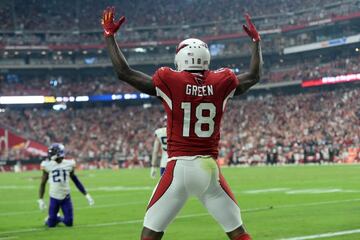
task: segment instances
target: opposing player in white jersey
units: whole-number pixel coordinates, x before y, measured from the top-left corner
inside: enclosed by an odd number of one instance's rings
[[[167,133],[166,127],[162,127],[164,128],[159,128],[155,130],[155,137],[156,137],[154,142],[153,149],[151,164],[151,172],[150,174],[151,178],[155,178],[156,176],[157,169],[160,165],[160,175],[162,176],[165,170],[168,158],[167,149]],[[158,157],[158,153],[161,148],[161,158],[159,159]]]
[[[122,16],[118,21],[114,20],[114,8],[107,8],[103,14],[102,23],[105,39],[109,54],[119,79],[128,83],[140,91],[160,98],[167,114],[167,151],[169,158],[165,171],[154,191],[148,205],[141,236],[141,240],[160,240],[164,234],[165,229],[176,216],[190,196],[196,196],[222,227],[230,240],[251,240],[250,236],[245,230],[240,214],[240,209],[234,196],[230,189],[217,164],[221,120],[228,100],[235,95],[241,95],[260,80],[262,59],[259,34],[251,20],[249,15],[245,16],[247,24],[243,26],[244,31],[252,39],[252,54],[249,71],[236,75],[231,69],[225,68],[214,70],[209,69],[211,56],[207,44],[201,40],[192,38],[184,40],[177,46],[175,56],[175,69],[164,67],[159,68],[152,77],[142,72],[133,69],[129,66],[116,41],[114,35],[126,19]],[[206,239],[206,237],[196,234],[192,239]]]
[[[64,160],[65,153],[63,144],[55,143],[48,148],[48,160],[42,161],[41,166],[43,173],[39,191],[39,197],[38,202],[40,210],[44,210],[46,207],[45,201],[43,200],[46,184],[48,180],[50,187],[49,193],[50,197],[49,210],[49,214],[46,223],[47,227],[54,227],[61,222],[68,226],[73,226],[73,207],[70,195],[70,190],[69,179],[72,180],[81,193],[83,193],[88,201],[89,205],[93,205],[94,201],[90,195],[86,191],[82,184],[74,173],[76,164],[74,160]],[[61,207],[63,213],[63,217],[57,216]]]

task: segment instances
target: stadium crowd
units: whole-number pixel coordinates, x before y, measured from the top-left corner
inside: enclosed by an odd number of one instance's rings
[[[360,161],[360,111],[358,97],[360,93],[360,87],[351,90],[347,89],[290,95],[271,95],[255,97],[251,96],[241,100],[235,99],[229,103],[222,126],[220,157],[227,164],[284,163],[316,162],[325,161],[331,162],[342,161],[348,161],[351,149],[357,149],[357,155],[351,159]],[[48,145],[52,142],[62,142],[66,145],[68,154],[82,162],[99,161],[128,163],[135,159],[148,163],[150,158],[154,139],[154,130],[162,125],[160,120],[164,114],[161,106],[156,104],[149,108],[138,106],[118,107],[120,106],[76,109],[70,109],[60,112],[36,109],[18,110],[8,110],[0,114],[1,124],[17,132],[24,133],[30,138]],[[10,152],[10,159],[14,160],[22,156],[18,148]]]
[[[19,71],[7,70],[0,73],[0,95],[36,95],[71,96],[134,92],[133,88],[117,80],[112,71],[105,72],[96,67],[111,67],[110,63],[102,48],[103,40],[99,24],[103,8],[108,5],[115,5],[118,15],[126,14],[128,21],[118,37],[123,42],[152,41],[173,39],[178,40],[193,36],[222,36],[226,34],[236,34],[237,39],[209,42],[209,47],[219,51],[212,56],[226,62],[227,58],[249,56],[249,42],[237,37],[242,31],[243,13],[249,12],[260,30],[292,27],[337,16],[343,16],[360,11],[360,0],[340,0],[335,2],[324,0],[281,0],[277,1],[261,0],[223,0],[220,5],[218,0],[181,1],[171,0],[156,0],[139,3],[138,1],[90,0],[61,1],[57,0],[3,0],[0,4],[0,48],[9,45],[36,45],[48,50],[1,50],[0,65],[5,68],[9,66],[28,65],[36,70],[37,65],[62,65],[85,68],[72,72],[62,71]],[[351,149],[360,149],[360,130],[359,87],[352,90],[341,89],[331,92],[321,92],[290,95],[271,95],[234,100],[229,104],[223,125],[220,152],[220,157],[225,163],[234,164],[320,162],[346,161],[353,157]],[[65,143],[69,155],[83,162],[120,162],[126,165],[129,161],[138,160],[148,162],[151,154],[154,130],[161,125],[159,121],[165,114],[159,104],[146,109],[141,106],[114,106],[109,107],[73,108],[58,112],[36,108],[23,110],[8,109],[0,113],[0,127],[4,127],[47,145],[54,141]],[[336,57],[329,53],[323,56],[301,58],[284,61],[281,57],[285,47],[293,46],[358,34],[360,29],[356,24],[334,24],[289,34],[279,34],[263,35],[264,54],[275,54],[280,61],[265,61],[263,83],[274,83],[282,81],[307,80],[327,76],[359,72],[360,56],[343,52]],[[124,52],[131,64],[151,64],[156,65],[173,62],[174,46],[162,46],[137,49],[126,48]],[[11,161],[28,157],[19,149],[12,149],[8,157]],[[241,72],[247,69],[248,62],[227,66]],[[49,45],[59,47],[60,51],[48,49]],[[60,45],[73,46],[74,49],[62,49]],[[360,161],[359,150],[354,159]],[[81,47],[94,45],[93,50]]]
[[[225,0],[220,3],[216,0],[185,1],[167,0],[155,0],[140,4],[136,1],[112,1],[80,0],[68,2],[52,0],[33,0],[29,1],[23,0],[4,0],[0,12],[1,30],[5,30],[4,37],[0,39],[0,43],[15,44],[53,44],[74,43],[90,44],[102,42],[99,20],[105,6],[112,5],[116,6],[119,14],[125,14],[128,20],[126,27],[127,33],[121,35],[122,41],[152,41],[168,39],[182,39],[191,36],[217,36],[242,32],[240,23],[243,19],[243,13],[248,12],[252,14],[256,23],[261,30],[273,29],[284,26],[299,25],[309,22],[360,11],[360,3],[356,0],[341,0],[331,3],[325,0],[304,0],[280,1],[275,5],[274,1],[262,0],[253,1],[247,0]],[[21,33],[27,34],[13,34],[14,31]],[[47,32],[44,36],[41,32]]]
[[[11,96],[22,95],[34,95],[57,96],[72,96],[93,95],[119,93],[131,93],[137,91],[129,85],[121,82],[113,75],[108,74],[103,76],[89,75],[82,75],[79,77],[66,75],[54,76],[43,75],[37,76],[19,76],[5,80],[0,78],[0,95],[7,95]]]
[[[302,80],[307,80],[318,79],[322,77],[337,76],[337,75],[353,73],[360,73],[360,67],[358,63],[360,62],[360,55],[356,56],[350,57],[337,57],[332,60],[328,62],[323,60],[321,57],[317,58],[311,60],[293,64],[289,63],[277,64],[271,68],[268,69],[268,73],[264,77],[264,81],[269,83],[285,81]]]
[[[341,0],[331,4],[326,0],[304,0],[280,1],[274,5],[274,1],[262,0],[253,1],[249,0],[225,0],[220,3],[216,0],[184,1],[180,3],[175,0],[156,0],[139,4],[137,3],[141,0],[129,1],[118,1],[108,0],[104,1],[88,0],[77,0],[71,2],[40,0],[6,0],[3,3],[1,19],[5,24],[1,25],[1,29],[46,30],[61,30],[96,29],[103,9],[107,6],[115,6],[120,14],[125,14],[128,18],[131,27],[138,27],[149,25],[163,26],[184,24],[201,23],[205,23],[217,21],[236,20],[242,17],[241,13],[248,12],[252,13],[258,17],[271,19],[275,17],[277,24],[279,19],[286,19],[287,24],[298,22],[299,19],[303,20],[311,20],[316,19],[334,14],[347,13],[355,10],[358,5],[358,1],[354,0]],[[219,11],[212,11],[216,9]]]
[[[129,93],[137,91],[127,84],[119,81],[111,70],[106,74],[95,74],[91,72],[86,73],[82,72],[74,75],[69,74],[65,75],[49,75],[45,74],[39,75],[15,75],[11,74],[12,78],[0,74],[0,95],[36,95],[59,96],[69,96],[90,95],[120,93]],[[333,76],[350,73],[359,73],[360,69],[359,65],[360,59],[360,55],[346,58],[339,57],[327,62],[317,58],[311,61],[301,61],[297,63],[280,63],[269,66],[264,70],[264,75],[262,79],[262,83],[272,83],[284,81],[305,80],[309,80],[326,76]],[[245,67],[234,64],[228,66],[235,70],[240,68],[243,72]]]

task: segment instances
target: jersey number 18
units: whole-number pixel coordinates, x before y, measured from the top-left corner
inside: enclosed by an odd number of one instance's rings
[[[197,119],[195,123],[194,131],[196,136],[204,138],[209,137],[213,134],[214,130],[214,126],[215,124],[214,120],[216,113],[216,106],[212,103],[201,103],[196,107],[195,112],[196,110],[195,115]],[[189,137],[190,132],[191,112],[191,103],[189,102],[182,102],[181,105],[181,109],[182,107],[184,113],[183,126],[183,136],[185,137]],[[202,130],[202,125],[208,125],[208,129],[206,130]],[[204,114],[203,114],[205,110],[209,112],[209,116],[204,116]]]

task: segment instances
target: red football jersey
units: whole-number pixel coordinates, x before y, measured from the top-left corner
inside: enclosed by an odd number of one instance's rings
[[[224,68],[214,71],[205,71],[203,75],[192,73],[185,71],[176,71],[166,67],[162,67],[156,71],[153,77],[153,82],[156,89],[157,96],[161,98],[167,114],[167,136],[168,152],[169,158],[183,156],[209,155],[216,159],[218,155],[218,145],[220,137],[220,124],[227,100],[232,97],[239,83],[237,77],[230,69]]]

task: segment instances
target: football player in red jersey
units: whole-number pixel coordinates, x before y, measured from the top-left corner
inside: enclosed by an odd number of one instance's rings
[[[114,20],[114,8],[108,8],[103,12],[102,23],[106,44],[116,72],[120,80],[128,83],[140,91],[150,95],[158,96],[162,101],[167,114],[168,153],[169,157],[165,172],[155,189],[148,205],[141,237],[142,240],[154,240],[161,239],[167,226],[176,216],[190,195],[197,197],[222,227],[231,240],[248,240],[252,238],[244,229],[238,205],[216,162],[220,132],[220,122],[228,99],[236,95],[242,94],[259,81],[261,71],[262,59],[259,34],[252,22],[249,15],[245,15],[247,24],[242,26],[252,41],[252,55],[249,71],[236,76],[230,69],[224,68],[213,71],[209,70],[210,56],[207,44],[194,38],[182,41],[177,48],[175,58],[176,70],[165,67],[158,69],[153,77],[133,69],[128,64],[117,44],[114,35],[126,19],[122,16],[118,21]]]

